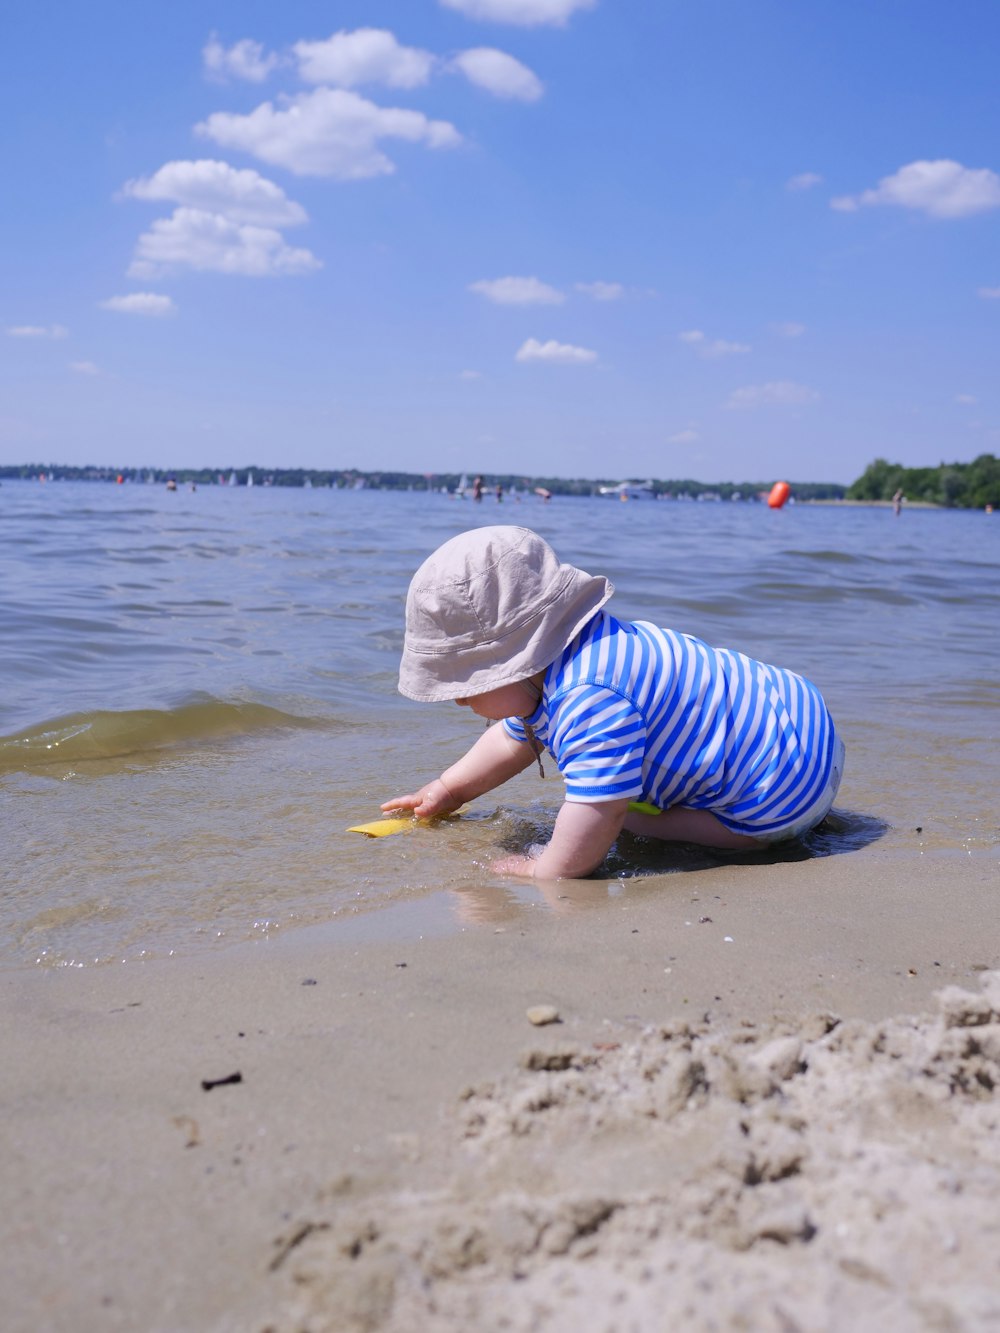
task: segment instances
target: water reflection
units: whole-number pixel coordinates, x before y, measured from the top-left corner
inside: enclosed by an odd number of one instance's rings
[[[754,852],[726,852],[687,844],[669,843],[623,832],[595,875],[582,880],[464,882],[450,887],[456,921],[466,925],[504,925],[514,922],[527,910],[539,907],[560,915],[597,909],[663,875],[720,869],[729,866],[764,866],[799,862],[853,852],[874,843],[889,831],[888,823],[865,813],[836,809],[817,828],[803,837]],[[488,821],[499,834],[494,844],[497,853],[525,853],[546,839],[552,820],[501,809]],[[476,863],[488,874],[491,862],[486,858]]]

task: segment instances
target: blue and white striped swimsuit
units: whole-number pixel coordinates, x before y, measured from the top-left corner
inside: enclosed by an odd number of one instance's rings
[[[833,722],[816,687],[795,673],[645,622],[623,623],[601,610],[546,672],[541,703],[528,720],[538,740],[550,750],[564,779],[567,799],[574,802],[597,802],[620,798],[648,802],[663,810],[675,806],[710,810],[730,830],[755,836],[771,835],[793,824],[809,811],[829,782],[836,740]],[[512,738],[526,742],[526,734],[518,718],[503,722]]]

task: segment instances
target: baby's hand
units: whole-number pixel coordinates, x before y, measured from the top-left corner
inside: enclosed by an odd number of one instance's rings
[[[462,802],[456,799],[442,781],[438,778],[425,785],[416,792],[396,797],[382,804],[380,808],[384,813],[396,810],[410,810],[416,817],[429,818],[450,813],[459,808]]]

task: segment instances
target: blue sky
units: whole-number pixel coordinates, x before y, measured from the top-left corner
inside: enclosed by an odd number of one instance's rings
[[[876,455],[915,466],[1000,452],[1000,119],[997,71],[1000,7],[991,0],[508,0],[175,1],[158,7],[113,0],[88,5],[37,0],[5,14],[0,400],[0,460],[174,466],[212,464],[744,480],[853,480]]]

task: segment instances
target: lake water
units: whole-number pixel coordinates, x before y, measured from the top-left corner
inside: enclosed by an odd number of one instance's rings
[[[490,857],[544,838],[562,796],[557,774],[542,781],[531,770],[456,821],[375,842],[345,830],[377,815],[380,801],[434,776],[477,736],[481,723],[457,707],[411,704],[395,691],[404,598],[410,574],[433,548],[463,528],[494,522],[524,523],[544,535],[564,559],[613,579],[619,616],[649,619],[799,670],[822,688],[849,749],[838,833],[817,835],[795,854],[873,854],[896,857],[976,857],[995,870],[1000,854],[1000,684],[1000,517],[980,513],[800,505],[773,512],[761,505],[572,499],[462,502],[439,494],[213,487],[171,492],[154,485],[4,482],[0,492],[0,803],[2,818],[0,966],[79,965],[209,949],[310,924],[340,922],[357,931],[424,931],[495,922],[543,905],[536,888],[491,876]],[[618,849],[589,899],[596,903],[705,863],[690,850],[638,845]]]

